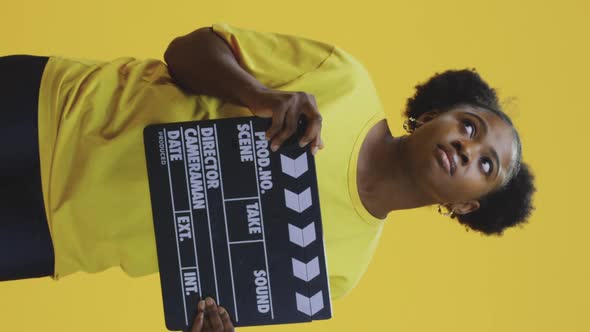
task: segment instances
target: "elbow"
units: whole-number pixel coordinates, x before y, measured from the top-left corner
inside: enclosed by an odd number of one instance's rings
[[[175,38],[169,45],[166,50],[164,54],[164,60],[168,69],[170,76],[176,81],[180,79],[177,75],[179,70],[178,66],[180,65],[178,58],[179,51],[177,46],[178,42],[178,38]]]
[[[169,65],[175,62],[183,57],[183,55],[186,55],[188,51],[187,47],[193,47],[202,43],[203,38],[208,34],[212,33],[212,29],[209,27],[203,27],[196,30],[185,35],[174,38],[169,44],[167,48],[164,53],[164,61]]]
[[[164,53],[164,54],[163,58],[167,65],[171,65],[170,64],[173,58],[176,47],[175,43],[178,39],[179,38],[175,38],[175,39],[171,41]]]

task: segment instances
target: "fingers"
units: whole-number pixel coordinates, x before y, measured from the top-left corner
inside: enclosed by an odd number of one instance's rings
[[[322,117],[318,110],[314,96],[303,92],[293,95],[297,97],[284,105],[282,109],[277,109],[273,115],[271,128],[267,132],[267,139],[272,140],[271,149],[274,152],[290,137],[296,132],[299,124],[299,116],[303,113],[309,121],[305,132],[299,142],[301,148],[312,142],[312,153],[315,154],[317,150],[323,148],[323,142],[321,138]]]
[[[212,298],[208,297],[204,300],[199,301],[197,307],[198,309],[196,317],[190,332],[207,332],[211,331],[216,332],[234,332],[234,327],[229,314],[225,308],[218,306]]]
[[[284,128],[277,136],[272,139],[271,149],[274,153],[284,142],[284,141],[290,137],[296,132],[298,124],[299,116],[299,112],[295,110],[291,110],[286,113],[284,119]]]
[[[224,331],[228,332],[232,332],[234,331],[234,327],[229,315],[226,309],[220,306],[219,307],[219,312],[223,325]]]
[[[311,148],[312,148],[312,154],[316,154],[317,150],[323,148],[323,142],[321,138],[322,117],[318,110],[317,104],[314,95],[308,95],[309,99],[309,104],[311,107],[306,108],[304,112],[309,120],[309,123],[307,127],[306,131],[300,140],[300,147],[306,146],[309,142],[313,141]]]
[[[273,113],[271,127],[267,130],[266,135],[267,139],[269,140],[273,139],[278,132],[283,128],[284,118],[286,114],[286,109],[276,109]]]
[[[190,331],[191,332],[199,332],[203,331],[204,317],[204,313],[205,305],[204,301],[200,301],[198,305],[198,308],[197,315],[193,323],[193,325]]]
[[[224,327],[219,312],[218,307],[215,302],[212,298],[208,297],[205,302],[206,302],[206,305],[207,317],[211,325],[211,330],[217,332],[219,332],[224,331]]]
[[[314,142],[312,146],[312,154],[314,155],[317,153],[318,149],[323,149],[323,142],[320,136],[318,134],[314,140]]]
[[[204,314],[203,312],[199,312],[196,317],[190,332],[201,332],[203,329]]]
[[[205,317],[203,327],[203,332],[208,332],[213,331],[211,327],[211,323],[209,318],[206,314]]]
[[[312,154],[316,154],[317,150],[323,148],[323,142],[321,138],[321,117],[314,117],[309,123],[303,136],[300,140],[299,146],[302,147],[306,146],[310,142],[312,142],[311,147]]]

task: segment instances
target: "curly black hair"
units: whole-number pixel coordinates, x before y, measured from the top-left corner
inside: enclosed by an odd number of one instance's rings
[[[501,109],[496,90],[490,87],[480,76],[475,69],[465,69],[463,70],[449,70],[434,75],[423,84],[417,84],[414,96],[408,98],[404,115],[415,119],[427,112],[435,110],[439,112],[445,112],[458,105],[465,104],[473,105],[494,113],[513,128],[517,147],[517,158],[504,184],[495,190],[479,198],[480,207],[476,210],[463,215],[455,215],[459,222],[467,227],[480,232],[485,235],[494,235],[501,236],[506,228],[518,225],[522,226],[527,220],[534,208],[532,204],[532,196],[536,189],[534,185],[534,177],[528,165],[522,161],[522,150],[519,136],[510,118]]]

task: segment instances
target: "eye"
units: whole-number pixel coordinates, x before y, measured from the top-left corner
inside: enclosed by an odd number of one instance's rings
[[[469,120],[465,119],[463,120],[462,121],[463,125],[467,131],[469,136],[469,137],[473,137],[475,131],[475,127],[473,123]]]
[[[490,159],[486,158],[482,158],[482,167],[486,175],[490,175],[492,172],[492,163]]]

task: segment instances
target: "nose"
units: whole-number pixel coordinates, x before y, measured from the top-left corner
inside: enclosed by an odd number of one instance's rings
[[[461,163],[464,167],[465,166],[469,163],[472,158],[474,148],[473,143],[459,140],[456,140],[450,143],[456,149],[460,159],[461,159]]]

